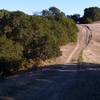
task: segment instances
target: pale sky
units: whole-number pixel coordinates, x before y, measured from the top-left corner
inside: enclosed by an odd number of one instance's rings
[[[100,7],[100,0],[0,0],[0,9],[4,9],[12,11],[20,10],[25,12],[29,14],[33,14],[33,12],[40,11],[44,10],[42,9],[47,9],[52,6],[54,6],[58,8],[68,15],[78,13],[82,15],[85,8],[89,7],[96,6]]]

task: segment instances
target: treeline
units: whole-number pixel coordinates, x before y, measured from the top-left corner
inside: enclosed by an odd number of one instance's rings
[[[59,47],[59,46],[64,45],[70,42],[75,42],[77,41],[77,37],[76,33],[78,30],[74,21],[66,17],[64,13],[59,10],[59,9],[55,7],[52,7],[47,10],[43,10],[41,13],[41,15],[28,15],[23,12],[19,11],[12,12],[5,10],[0,10],[0,73],[3,74],[11,72],[20,70],[27,69],[31,67],[35,67],[42,61],[56,57],[60,55],[61,55],[61,53]]]
[[[100,21],[100,8],[98,7],[88,7],[90,8],[86,8],[84,11],[84,15],[81,17],[80,18],[80,14],[75,14],[68,17],[72,18],[75,22],[85,24],[92,23],[98,21]]]

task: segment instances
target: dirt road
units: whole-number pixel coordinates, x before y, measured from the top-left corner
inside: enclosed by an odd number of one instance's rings
[[[75,48],[69,56],[66,62],[67,63],[74,63],[72,62],[76,63],[81,61],[81,57],[84,50],[89,44],[92,38],[92,32],[90,28],[88,27],[90,26],[84,25],[78,25],[78,26],[80,30],[78,34],[78,40],[76,48]]]
[[[98,70],[76,70],[76,65],[70,65],[68,70],[66,67],[67,65],[65,67],[61,68],[57,68],[45,70],[40,72],[29,72],[19,75],[12,76],[7,78],[4,80],[0,80],[0,100],[100,100],[100,71]],[[61,67],[61,65],[59,66]],[[72,70],[71,68],[72,66]]]
[[[42,65],[46,65],[61,64],[66,64],[64,65],[69,64],[81,62],[81,59],[79,59],[83,57],[81,57],[83,52],[83,51],[89,44],[91,40],[92,36],[92,32],[89,26],[88,25],[84,25],[80,24],[82,25],[77,25],[79,29],[79,32],[77,34],[78,38],[77,36],[77,45],[75,44],[68,44],[64,46],[62,46],[60,50],[61,50],[62,54],[62,56],[58,57],[57,58],[52,60],[52,61],[48,63],[49,62],[47,62]]]
[[[93,63],[100,64],[100,21],[99,23],[89,24],[88,25],[88,26],[90,29],[92,33],[92,37],[91,41],[87,47],[85,49],[82,56],[83,56],[83,62],[88,63]]]

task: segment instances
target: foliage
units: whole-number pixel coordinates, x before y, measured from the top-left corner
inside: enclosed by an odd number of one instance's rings
[[[81,19],[80,22],[83,23],[91,23],[96,21],[100,21],[100,8],[96,7],[88,7],[90,8],[86,8],[84,11],[84,15]]]
[[[42,11],[42,16],[47,17],[55,18],[55,20],[59,20],[61,18],[65,17],[65,16],[64,12],[60,11],[61,10],[55,7],[50,7],[47,11],[47,9]]]
[[[36,61],[36,60],[40,61],[38,60],[45,60],[51,58],[53,58],[59,56],[60,52],[59,48],[55,41],[54,41],[52,37],[50,37],[47,35],[43,36],[38,36],[34,37],[34,38],[31,43],[26,47],[28,47],[24,53],[25,53],[26,58],[30,59],[30,58]]]
[[[70,19],[66,17],[64,13],[59,9],[55,7],[51,7],[47,10],[43,10],[42,13],[43,14],[38,16],[36,15],[34,16],[25,14],[24,12],[19,11],[11,12],[4,10],[0,11],[0,67],[5,73],[5,69],[13,70],[16,68],[19,68],[16,66],[20,66],[21,64],[22,59],[28,60],[32,59],[34,61],[38,62],[42,60],[45,60],[59,56],[61,53],[59,47],[59,46],[67,44],[69,42],[76,42],[77,40],[76,32],[78,31],[77,27],[73,20]]]
[[[9,16],[9,11],[3,9],[1,10],[0,11],[0,19],[1,19],[5,16]]]
[[[29,21],[30,17],[22,12],[18,11],[14,12],[9,13],[9,16],[4,16],[1,20],[1,26],[2,24],[0,31],[1,31],[1,35],[6,35],[7,37],[8,38],[9,38],[20,43],[24,45],[26,45],[28,41],[32,38],[32,30],[31,23]]]
[[[76,14],[68,16],[68,17],[72,19],[77,23],[78,23],[80,18],[80,14]]]
[[[14,41],[7,39],[5,36],[1,36],[3,37],[0,37],[0,72],[5,71],[10,71],[12,69],[13,70],[17,68],[18,66],[19,68],[19,62],[21,61],[23,54],[23,46],[22,46],[18,43],[12,42]]]

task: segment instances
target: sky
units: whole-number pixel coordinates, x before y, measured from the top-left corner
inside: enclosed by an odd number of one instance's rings
[[[4,9],[12,11],[20,10],[26,12],[24,13],[33,14],[35,12],[39,12],[43,10],[43,9],[47,9],[53,6],[57,7],[58,8],[65,13],[67,14],[65,15],[78,14],[76,13],[83,15],[84,9],[89,7],[96,6],[100,7],[100,0],[0,0],[0,9]]]

